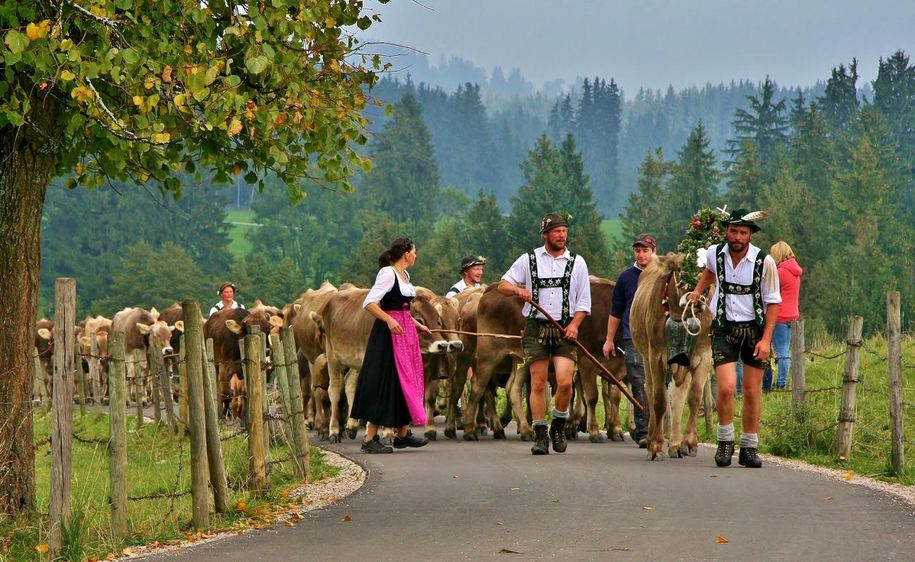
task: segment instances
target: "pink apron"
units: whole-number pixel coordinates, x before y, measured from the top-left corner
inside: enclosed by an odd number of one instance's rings
[[[409,310],[409,305],[404,304],[404,310],[398,311],[385,311],[404,328],[404,335],[391,334],[396,368],[404,397],[414,425],[426,425],[427,419],[424,403],[424,374],[419,343],[419,337]]]

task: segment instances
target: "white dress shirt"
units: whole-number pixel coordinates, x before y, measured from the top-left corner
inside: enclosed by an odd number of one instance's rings
[[[590,285],[588,269],[584,257],[577,255],[572,270],[569,292],[569,317],[574,317],[575,313],[584,311],[590,315],[591,305]],[[571,255],[568,247],[559,257],[554,257],[547,252],[544,245],[534,250],[537,266],[537,274],[539,279],[558,277],[562,277]],[[512,284],[524,287],[532,293],[532,284],[529,255],[525,253],[516,260],[502,278]],[[562,312],[562,287],[539,289],[538,302],[554,319],[560,320]],[[525,303],[522,313],[526,318],[531,308],[530,304]],[[543,319],[542,315],[538,310],[537,317]]]
[[[384,296],[389,292],[394,285],[397,273],[392,266],[387,266],[380,269],[377,274],[375,282],[365,299],[363,303],[363,308],[372,303],[379,303]],[[406,297],[416,297],[416,291],[409,279],[409,273],[405,271],[408,281],[399,280],[400,294]]]
[[[726,282],[744,285],[752,285],[754,264],[760,249],[750,243],[747,254],[734,266],[726,243],[721,245],[720,252],[724,253],[724,263],[725,267],[724,276]],[[776,263],[770,255],[766,255],[764,262],[760,289],[763,308],[767,305],[781,303],[779,280]],[[725,294],[725,309],[726,319],[733,322],[745,322],[755,320],[752,292],[744,295]],[[717,313],[718,287],[717,255],[711,251],[707,253],[705,266],[713,273],[716,285],[709,305],[713,313]]]

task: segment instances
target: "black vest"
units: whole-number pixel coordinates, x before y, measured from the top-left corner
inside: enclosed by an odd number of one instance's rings
[[[715,253],[718,282],[717,287],[717,300],[716,325],[720,327],[726,322],[725,305],[725,294],[742,295],[752,294],[755,321],[761,326],[765,323],[765,312],[763,306],[761,294],[761,281],[766,253],[760,249],[754,262],[752,282],[749,286],[725,281],[725,257],[728,252],[721,251],[727,244],[720,244],[711,247]]]
[[[571,318],[569,298],[572,271],[575,263],[576,255],[570,252],[568,262],[561,277],[539,278],[536,256],[534,250],[528,253],[532,287],[531,296],[533,301],[539,303],[539,289],[544,288],[562,288],[562,311],[559,323],[565,326],[570,322]],[[537,310],[532,306],[527,318],[535,318]]]

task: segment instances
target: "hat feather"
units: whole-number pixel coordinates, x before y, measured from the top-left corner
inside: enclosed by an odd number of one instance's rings
[[[765,218],[768,216],[768,212],[764,211],[755,211],[746,214],[740,219],[742,220],[749,221],[753,221]]]

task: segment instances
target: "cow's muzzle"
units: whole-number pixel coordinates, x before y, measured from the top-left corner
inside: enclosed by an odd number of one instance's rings
[[[444,340],[438,340],[430,344],[428,348],[429,353],[437,354],[441,354],[449,352],[449,343]]]
[[[448,343],[449,352],[459,352],[463,351],[464,347],[463,342],[459,340],[449,340]]]

